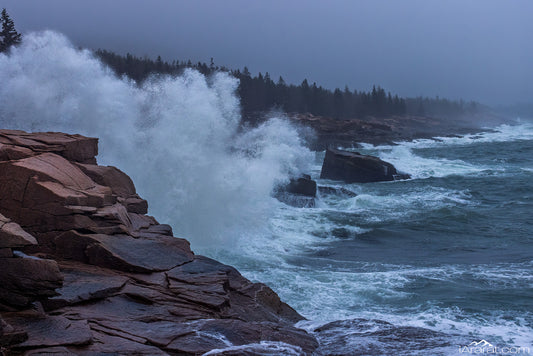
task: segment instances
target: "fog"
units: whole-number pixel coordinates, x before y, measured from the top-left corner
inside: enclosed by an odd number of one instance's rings
[[[146,2],[126,0],[80,2],[68,0],[31,1],[27,0],[3,0],[0,7],[6,7],[20,32],[48,29],[64,32],[77,46],[104,49],[154,58],[159,54],[166,60],[188,60],[208,62],[212,56],[216,64],[234,68],[248,67],[252,73],[268,71],[275,80],[281,75],[287,82],[300,83],[304,78],[328,88],[348,86],[352,89],[368,90],[374,83],[402,96],[436,96],[478,101],[491,105],[531,102],[533,97],[533,43],[530,39],[533,29],[533,1],[456,0],[439,2],[422,0],[388,1],[260,1],[235,0],[227,1],[154,1]]]

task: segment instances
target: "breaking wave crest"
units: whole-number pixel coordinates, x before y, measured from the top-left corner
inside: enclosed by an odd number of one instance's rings
[[[251,227],[262,228],[272,208],[270,193],[274,185],[307,168],[306,164],[312,160],[312,154],[304,147],[297,130],[282,119],[272,119],[258,127],[241,132],[239,128],[240,112],[239,101],[235,94],[238,84],[236,79],[222,72],[208,77],[189,69],[179,76],[153,76],[140,85],[126,78],[118,78],[87,50],[76,49],[63,35],[49,31],[27,34],[22,45],[12,49],[8,55],[0,54],[0,127],[30,131],[61,131],[99,137],[101,154],[98,158],[101,164],[112,164],[123,170],[133,178],[140,194],[151,203],[150,213],[162,221],[173,225],[175,233],[191,239],[197,245],[236,239]]]

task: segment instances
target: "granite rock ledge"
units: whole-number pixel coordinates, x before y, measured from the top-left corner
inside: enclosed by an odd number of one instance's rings
[[[170,226],[158,223],[153,217],[147,215],[148,203],[137,195],[133,181],[116,167],[97,166],[98,139],[60,133],[27,133],[22,131],[0,130],[0,353],[12,355],[42,355],[46,354],[75,355],[151,355],[254,354],[254,348],[263,348],[270,343],[288,348],[304,355],[312,353],[318,346],[317,339],[292,325],[304,318],[282,301],[274,291],[264,284],[250,282],[234,268],[192,252],[187,240],[174,237]]]

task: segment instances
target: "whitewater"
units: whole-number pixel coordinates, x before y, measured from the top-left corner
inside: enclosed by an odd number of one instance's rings
[[[413,176],[410,180],[380,183],[350,184],[319,179],[324,153],[307,150],[301,130],[278,116],[255,128],[240,128],[239,102],[235,94],[238,82],[222,72],[207,78],[196,72],[186,71],[180,76],[155,76],[140,85],[116,76],[88,51],[76,49],[64,36],[51,32],[27,34],[23,44],[8,55],[0,54],[0,128],[77,133],[100,138],[99,164],[113,164],[132,177],[141,196],[150,202],[150,214],[173,227],[175,235],[189,239],[194,250],[236,267],[248,278],[269,284],[282,298],[308,319],[298,325],[315,334],[322,344],[318,352],[344,354],[411,354],[458,355],[460,347],[483,339],[497,346],[533,347],[533,222],[533,123],[525,120],[467,135],[416,140],[381,146],[362,144],[361,153],[376,155]],[[316,208],[294,208],[271,197],[273,188],[302,173],[308,173],[322,186],[345,188],[357,195],[333,194],[318,196]],[[273,353],[291,353],[279,345],[269,346]]]

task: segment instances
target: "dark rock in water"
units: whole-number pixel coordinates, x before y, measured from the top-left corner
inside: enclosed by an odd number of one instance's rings
[[[382,320],[353,319],[331,322],[314,330],[321,347],[317,350],[317,354],[338,355],[410,355],[422,352],[429,354],[449,354],[451,350],[456,352],[456,346],[467,341],[462,336],[443,333],[419,327],[405,326],[397,326]]]
[[[312,180],[310,176],[304,173],[302,176],[296,179],[291,178],[289,183],[284,186],[277,187],[274,193],[274,196],[283,203],[296,207],[305,208],[314,207],[316,204],[315,200],[317,189],[316,181]]]
[[[305,196],[301,195],[294,194],[281,191],[281,192],[277,191],[275,195],[276,199],[286,204],[294,207],[303,208],[312,208],[316,206],[316,202],[314,197]]]
[[[341,187],[322,186],[318,186],[317,188],[319,193],[322,195],[331,195],[342,196],[352,198],[357,196],[357,194],[348,189]]]
[[[316,181],[312,180],[309,175],[304,174],[299,178],[290,180],[289,184],[285,186],[284,190],[289,193],[306,196],[311,197],[316,197],[317,186]]]
[[[249,281],[234,268],[192,253],[188,240],[173,237],[171,227],[157,222],[155,218],[146,215],[148,203],[137,195],[134,184],[128,176],[116,168],[96,166],[97,139],[59,133],[29,133],[0,129],[0,255],[0,354],[49,355],[166,355],[170,354],[195,355],[222,348],[252,350],[247,345],[282,344],[310,355],[318,345],[314,337],[292,325],[303,318],[266,285]],[[316,185],[308,176],[291,183],[285,194],[314,201]]]
[[[342,180],[348,183],[360,183],[386,181],[391,181],[399,179],[407,179],[411,177],[407,174],[398,172],[393,165],[378,158],[373,156],[365,155],[356,152],[352,152],[328,148],[324,160],[320,177],[323,179]]]

